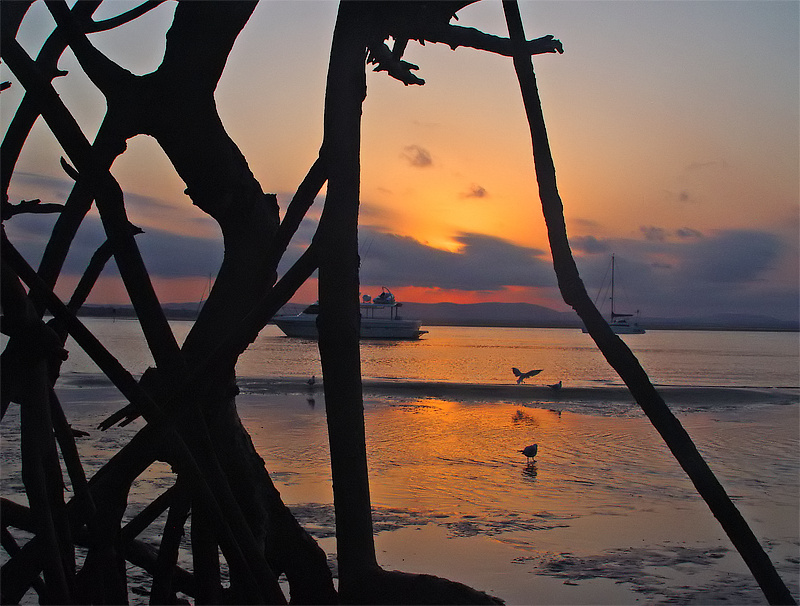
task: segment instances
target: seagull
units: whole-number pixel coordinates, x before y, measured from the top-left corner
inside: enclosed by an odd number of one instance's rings
[[[517,367],[512,367],[512,371],[517,378],[517,384],[521,384],[526,378],[532,377],[542,372],[542,369],[527,371],[529,372],[521,372]]]
[[[562,387],[562,381],[557,382],[559,383],[553,384],[548,384],[548,387],[555,391],[557,391],[561,389]]]
[[[314,375],[313,375],[306,381],[307,385],[312,386],[315,384],[316,380]]]
[[[538,451],[538,444],[532,444],[519,451],[521,453],[527,457],[527,462],[530,464],[535,457]]]

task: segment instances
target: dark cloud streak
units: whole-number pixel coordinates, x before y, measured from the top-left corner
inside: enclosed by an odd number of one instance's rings
[[[455,238],[463,247],[456,253],[427,246],[409,237],[375,232],[370,235],[373,240],[370,245],[368,254],[362,254],[362,278],[363,283],[483,291],[499,291],[508,286],[553,286],[555,282],[549,259],[541,250],[518,246],[501,239],[486,235],[465,233],[459,235]]]
[[[416,144],[404,147],[401,156],[403,158],[413,167],[423,168],[431,166],[433,162],[430,152],[426,149]]]
[[[487,190],[483,187],[476,184],[469,187],[469,191],[463,193],[461,197],[466,198],[485,198],[489,196]]]

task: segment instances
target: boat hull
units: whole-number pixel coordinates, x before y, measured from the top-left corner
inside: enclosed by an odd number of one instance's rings
[[[645,334],[645,329],[635,325],[622,325],[616,326],[612,324],[611,327],[615,334]]]
[[[360,339],[414,340],[428,332],[420,329],[421,322],[416,320],[361,318]],[[315,315],[301,315],[295,316],[279,316],[274,318],[275,323],[288,337],[311,339],[316,340],[318,336]]]
[[[615,334],[645,334],[645,329],[637,325],[624,324],[616,323],[610,323],[609,326]],[[588,333],[588,331],[584,326],[581,331],[584,333]]]

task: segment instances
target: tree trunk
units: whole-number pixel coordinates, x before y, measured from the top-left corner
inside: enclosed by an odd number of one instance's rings
[[[325,205],[314,241],[319,261],[319,296],[320,312],[318,318],[319,346],[323,374],[333,482],[340,584],[340,593],[346,601],[351,586],[358,584],[360,575],[368,568],[377,568],[373,537],[367,465],[359,345],[360,319],[359,312],[358,243],[357,239],[360,175],[360,125],[362,106],[366,93],[365,57],[368,27],[364,22],[365,11],[359,2],[341,2],[334,31],[325,99],[324,138],[321,155],[328,169],[328,187]]]
[[[537,180],[558,282],[564,301],[575,309],[600,350],[628,387],[634,397],[691,480],[744,559],[770,603],[793,604],[794,600],[755,536],[696,448],[690,437],[656,390],[631,350],[610,328],[588,295],[581,280],[569,246],[562,204],[557,188],[555,168],[550,149],[535,76],[530,58],[523,49],[525,38],[517,0],[504,0],[503,5],[511,38],[516,47],[514,62],[530,127]]]

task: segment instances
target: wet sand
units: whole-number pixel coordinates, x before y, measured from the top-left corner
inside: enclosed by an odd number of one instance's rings
[[[564,386],[557,390],[543,384],[484,384],[432,381],[415,381],[392,379],[364,379],[363,384],[364,397],[389,397],[394,396],[428,398],[449,398],[460,400],[570,403],[593,402],[636,403],[628,390],[623,385],[603,384],[596,387]],[[780,403],[791,403],[797,401],[800,390],[793,387],[727,387],[705,386],[657,386],[657,390],[668,403],[696,406],[725,404]],[[318,380],[311,390],[304,379],[259,379],[241,378],[238,382],[243,392],[262,393],[304,394],[310,392],[321,393],[324,385]]]
[[[609,386],[553,391],[538,385],[477,385],[366,381],[365,408],[376,543],[380,563],[387,568],[446,576],[497,595],[510,604],[765,603],[739,556],[623,387]],[[796,389],[666,388],[661,390],[760,539],[797,599],[800,580],[800,542],[798,528],[798,393]],[[335,539],[322,386],[309,387],[301,380],[240,380],[239,412],[286,503],[325,549],[335,570]],[[141,422],[103,432],[94,430],[99,421],[125,403],[104,381],[83,376],[67,376],[59,392],[72,425],[91,433],[78,444],[90,470],[98,467],[141,426]],[[172,483],[167,466],[152,466],[130,493],[135,510]],[[6,455],[14,449],[13,421],[3,424],[3,495],[20,489]],[[541,451],[533,467],[515,450],[537,440]]]

